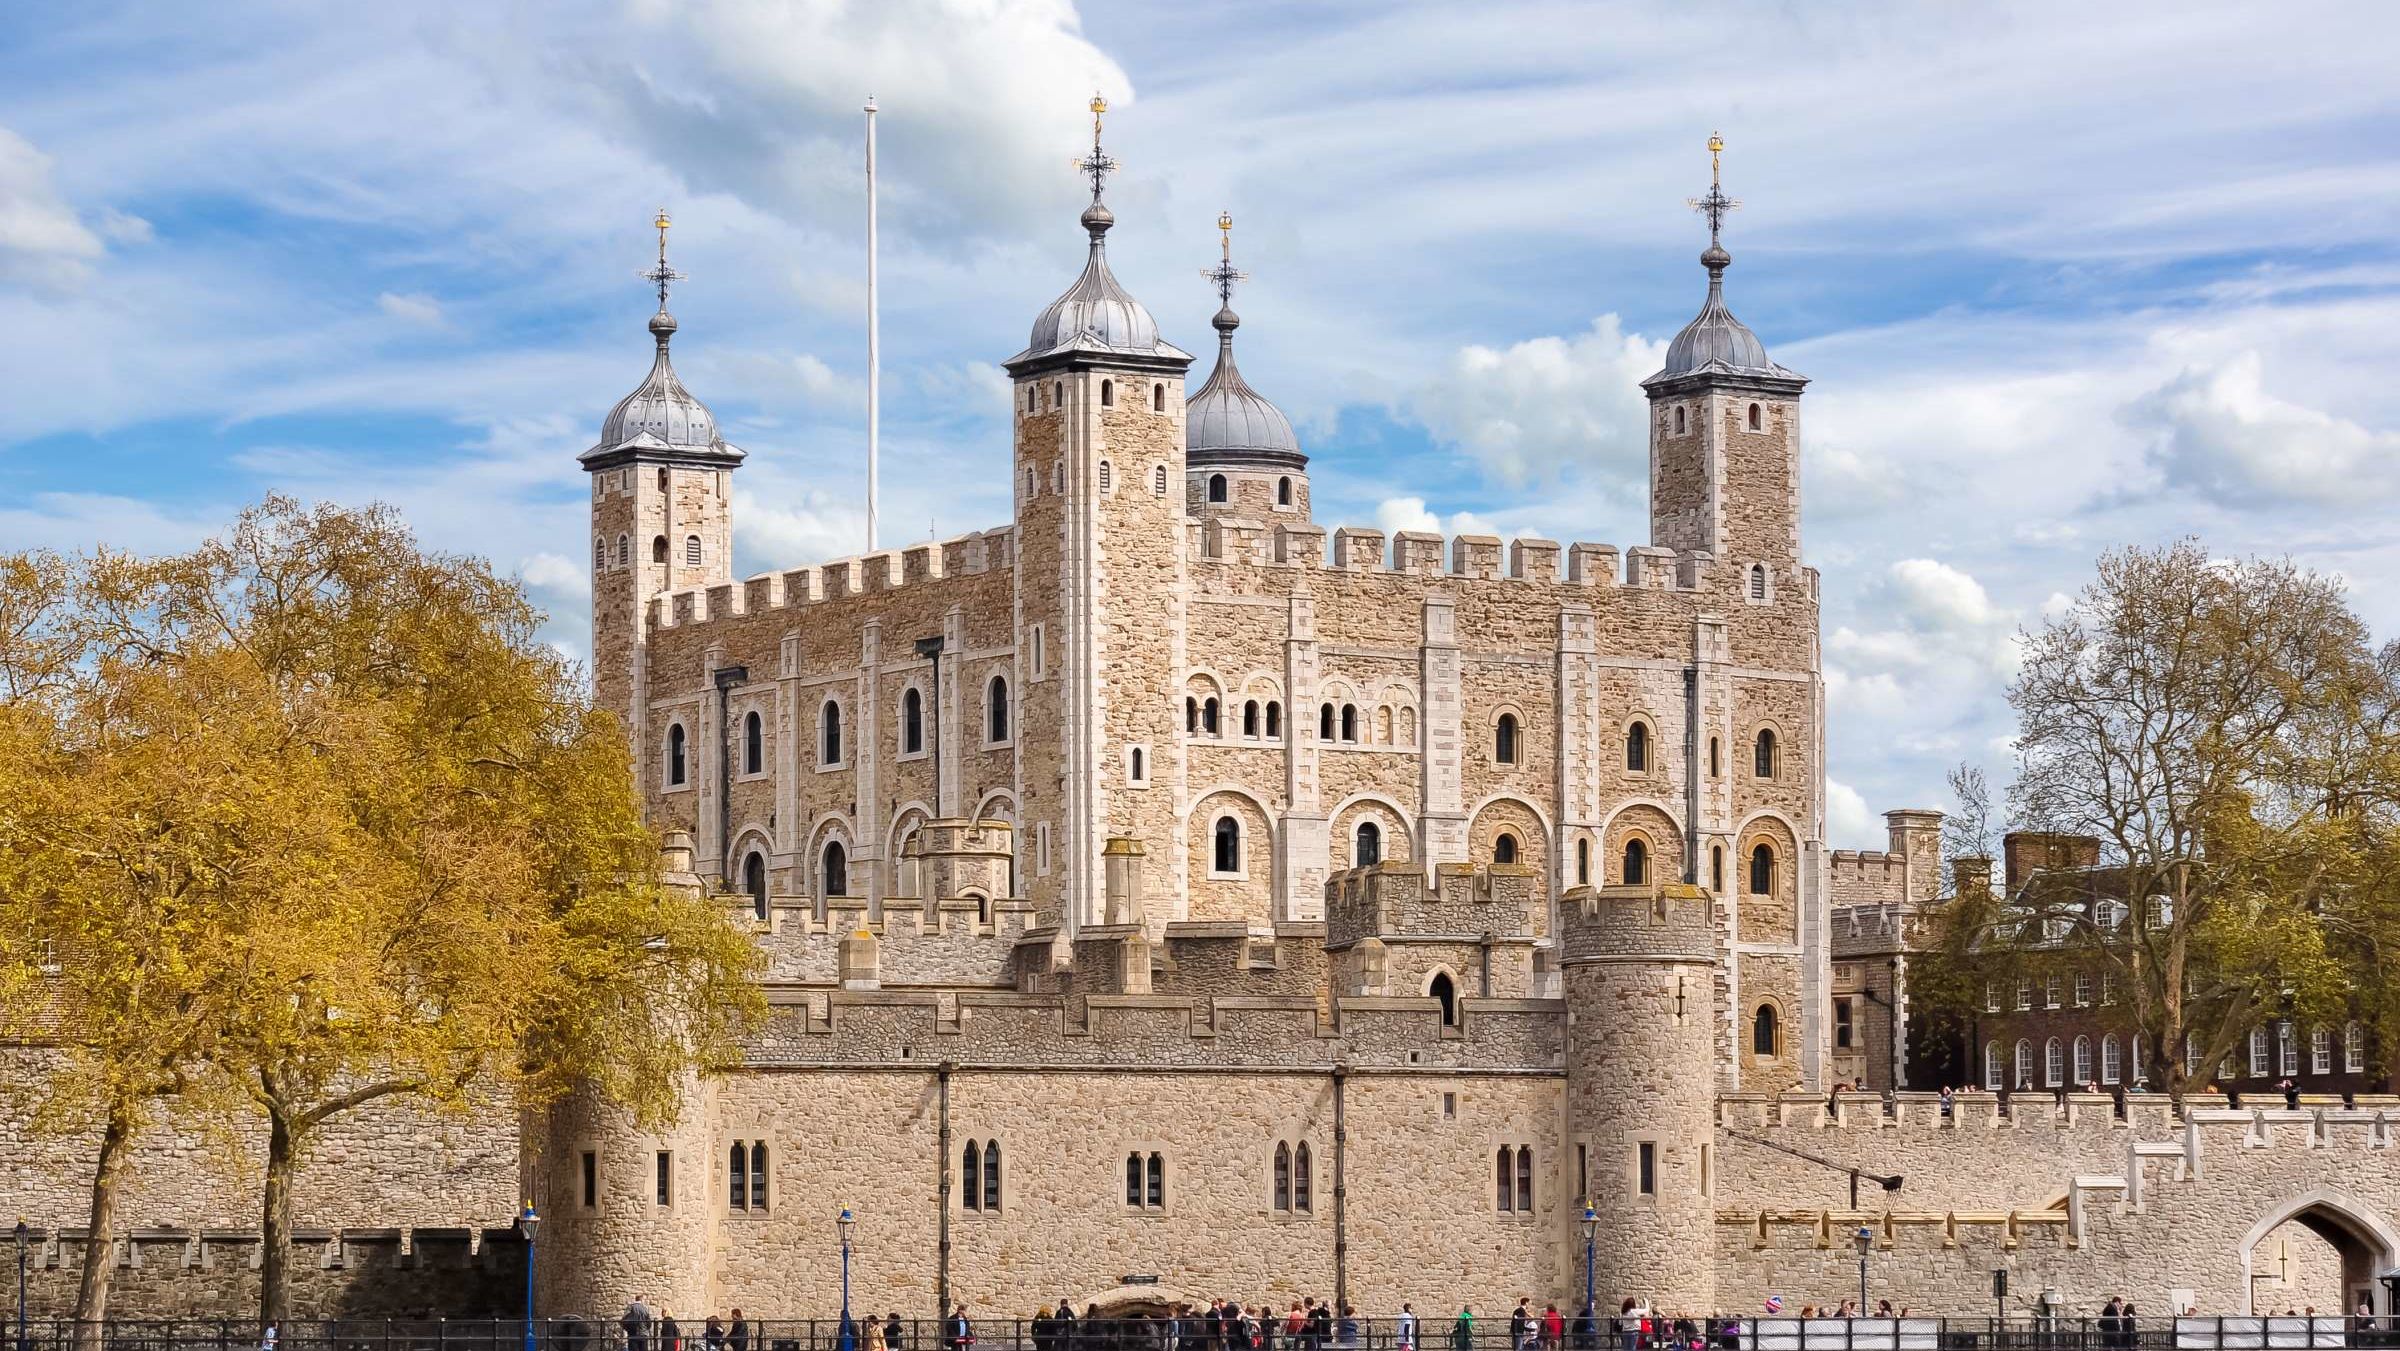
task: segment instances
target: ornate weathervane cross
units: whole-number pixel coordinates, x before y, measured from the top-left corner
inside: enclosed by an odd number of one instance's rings
[[[1720,135],[1712,134],[1707,144],[1711,156],[1712,184],[1708,194],[1703,197],[1687,199],[1688,205],[1708,218],[1711,230],[1711,248],[1718,248],[1722,222],[1726,214],[1740,207],[1740,202],[1722,194],[1719,158],[1725,145]]]
[[[1075,167],[1091,179],[1094,203],[1100,202],[1105,177],[1120,167],[1119,162],[1106,154],[1101,145],[1102,117],[1108,106],[1105,99],[1096,92],[1089,104],[1094,126],[1091,156],[1074,161]]]
[[[642,279],[652,282],[657,288],[660,312],[665,314],[671,283],[685,279],[687,275],[670,268],[667,258],[667,233],[671,225],[671,217],[663,206],[658,209],[654,222],[659,238],[657,263],[653,268],[638,274]]]
[[[1236,284],[1247,279],[1247,274],[1235,268],[1230,259],[1230,230],[1233,223],[1229,213],[1221,212],[1217,225],[1221,233],[1221,262],[1214,267],[1203,269],[1201,275],[1214,286],[1224,307],[1229,308],[1231,295]]]

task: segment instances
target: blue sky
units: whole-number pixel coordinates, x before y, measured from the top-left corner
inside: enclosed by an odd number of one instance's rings
[[[1113,264],[1181,346],[1205,351],[1216,212],[1235,215],[1244,372],[1302,425],[1321,519],[1643,543],[1640,379],[1700,300],[1702,230],[1682,202],[1706,186],[1705,136],[1726,136],[1731,303],[1783,363],[1814,378],[1805,405],[1807,555],[1824,572],[1835,842],[1876,845],[1883,808],[1943,804],[1942,772],[1964,758],[2004,769],[2012,633],[2066,601],[2104,547],[2197,534],[2221,552],[2282,551],[2343,575],[2380,635],[2400,635],[2400,241],[2400,8],[2385,4],[1708,5],[981,2],[139,5],[88,2],[15,24],[0,54],[0,320],[13,346],[0,418],[0,547],[184,546],[266,491],[397,504],[427,539],[520,570],[570,650],[584,646],[582,448],[646,365],[648,213],[674,210],[679,368],[751,455],[736,503],[740,566],[751,571],[855,551],[862,532],[863,352],[858,106],[871,90],[882,112],[886,543],[1006,520],[1004,359],[1080,263],[1078,152],[1091,90],[1111,98]]]

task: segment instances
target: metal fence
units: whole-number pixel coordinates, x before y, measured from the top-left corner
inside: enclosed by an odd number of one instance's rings
[[[709,1328],[703,1320],[654,1322],[646,1332],[629,1332],[617,1319],[567,1317],[537,1320],[377,1319],[295,1321],[282,1326],[270,1344],[252,1320],[113,1320],[97,1328],[100,1351],[353,1351],[2300,1351],[2400,1347],[2400,1319],[2293,1316],[2147,1318],[1839,1318],[1680,1316],[1624,1327],[1612,1316],[1587,1325],[1568,1312],[1563,1338],[1515,1337],[1505,1309],[1493,1307],[1462,1328],[1455,1310],[1420,1315],[1413,1331],[1392,1315],[1343,1320],[1329,1337],[1288,1333],[1284,1314],[1261,1320],[1261,1331],[1247,1339],[1199,1316],[1080,1319],[1069,1324],[1047,1319],[970,1318],[970,1339],[962,1344],[943,1319],[842,1320],[758,1320]],[[78,1326],[66,1320],[29,1320],[22,1344],[2,1351],[74,1351]],[[12,1324],[0,1343],[16,1341]]]

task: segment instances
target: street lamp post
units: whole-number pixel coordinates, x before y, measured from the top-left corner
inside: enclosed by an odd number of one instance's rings
[[[536,1233],[541,1220],[533,1204],[529,1199],[516,1220],[526,1242],[526,1276],[523,1351],[536,1351],[535,1256]]]
[[[26,1285],[29,1229],[24,1219],[20,1217],[13,1229],[17,1259],[17,1276],[16,1343],[17,1351],[25,1351],[27,1345],[26,1318],[27,1310]]]
[[[1859,1291],[1858,1316],[1865,1317],[1868,1309],[1868,1259],[1874,1231],[1862,1225],[1854,1234],[1859,1264]]]
[[[838,1345],[838,1351],[857,1351],[850,1301],[850,1262],[855,1219],[850,1209],[845,1207],[840,1212],[836,1222],[840,1240],[842,1296]]]
[[[1583,1212],[1580,1221],[1585,1246],[1585,1289],[1584,1316],[1596,1322],[1595,1275],[1596,1236],[1599,1225],[1599,1218],[1595,1210],[1587,1204]]]

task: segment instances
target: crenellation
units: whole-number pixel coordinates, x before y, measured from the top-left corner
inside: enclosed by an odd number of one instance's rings
[[[1385,563],[1385,534],[1381,531],[1363,527],[1346,526],[1335,529],[1333,567],[1355,571],[1381,570]]]
[[[1403,530],[1393,536],[1391,567],[1393,572],[1438,575],[1443,572],[1443,537],[1437,533]]]
[[[1575,542],[1568,549],[1568,581],[1584,585],[1615,587],[1620,582],[1619,551],[1614,545]]]
[[[1518,537],[1511,540],[1508,547],[1508,576],[1513,579],[1555,584],[1563,580],[1559,572],[1560,546],[1556,541],[1529,537]]]
[[[1450,554],[1450,571],[1452,575],[1474,579],[1490,580],[1501,577],[1501,542],[1496,536],[1463,534],[1452,538]]]

